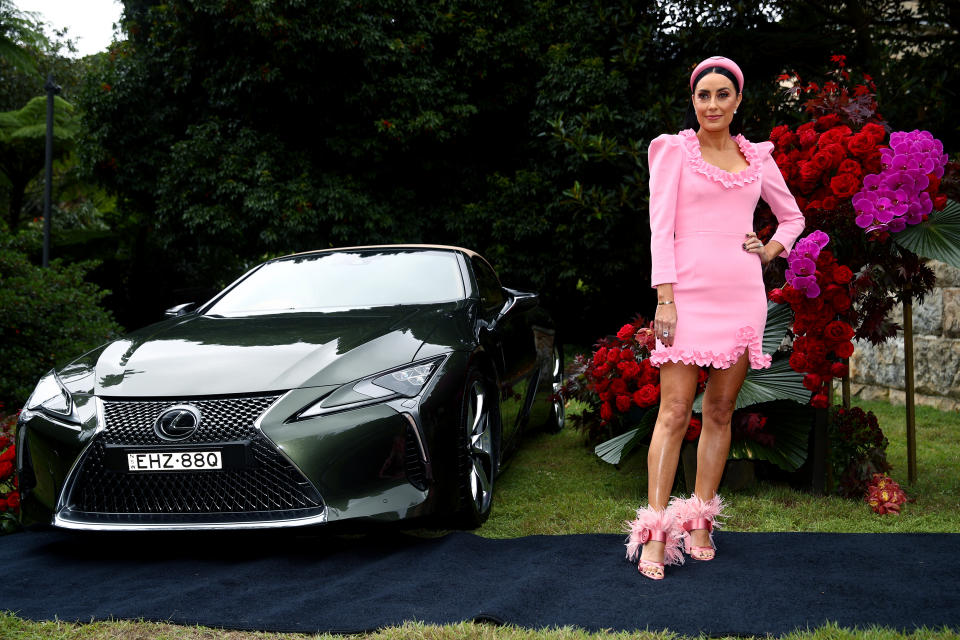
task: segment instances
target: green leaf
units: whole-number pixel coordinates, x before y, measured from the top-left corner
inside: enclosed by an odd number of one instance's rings
[[[658,406],[654,406],[645,412],[637,427],[620,435],[599,444],[595,447],[595,453],[604,461],[614,465],[619,464],[622,459],[628,455],[645,436],[652,432],[658,412]]]
[[[783,339],[793,322],[794,316],[791,308],[789,304],[778,304],[768,301],[767,316],[762,347],[763,353],[773,353],[778,349]]]
[[[799,407],[791,401],[779,401],[752,406],[751,410],[766,416],[768,421],[763,429],[774,437],[773,447],[765,445],[750,439],[736,440],[731,444],[730,458],[741,459],[766,460],[787,471],[795,471],[806,461],[808,449],[809,433],[814,417],[814,410],[808,405]]]
[[[942,261],[954,267],[960,268],[960,203],[950,200],[945,208],[941,211],[931,213],[927,221],[908,227],[902,231],[893,235],[894,243],[922,257]]]

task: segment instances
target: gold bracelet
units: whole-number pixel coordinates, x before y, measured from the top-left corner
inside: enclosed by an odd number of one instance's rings
[[[659,306],[664,305],[668,305],[673,304],[673,301],[671,300],[667,301],[658,301],[657,304]]]

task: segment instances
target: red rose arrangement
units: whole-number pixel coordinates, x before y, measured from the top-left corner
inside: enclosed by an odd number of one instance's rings
[[[884,474],[876,473],[873,477],[864,500],[879,514],[891,514],[899,515],[901,505],[908,501],[907,497],[898,483]]]
[[[625,415],[659,404],[660,398],[659,369],[650,363],[649,356],[655,344],[652,322],[648,323],[639,315],[631,322],[622,326],[615,336],[609,336],[598,341],[591,356],[579,355],[574,359],[573,372],[564,385],[563,397],[580,399],[590,406],[581,419],[573,421],[589,432],[592,441],[623,432]],[[698,383],[698,393],[705,387],[707,372],[701,368]]]
[[[13,530],[17,527],[20,499],[14,465],[16,450],[12,436],[14,431],[17,417],[16,415],[4,416],[0,413],[0,522],[3,530],[8,532]],[[0,411],[3,409],[2,404],[0,404]]]
[[[732,426],[734,440],[747,439],[752,439],[760,444],[773,448],[775,445],[775,436],[771,433],[765,430],[768,420],[767,416],[757,412],[737,411],[734,415]]]
[[[849,367],[842,361],[853,354],[852,297],[852,270],[838,263],[831,252],[823,249],[830,240],[826,233],[816,231],[796,243],[788,259],[790,267],[786,272],[787,284],[781,289],[773,289],[768,296],[774,303],[789,303],[794,313],[792,353],[788,362],[792,369],[805,374],[803,384],[812,394],[810,404],[816,408],[826,408],[829,403],[829,387],[833,378],[846,376]]]

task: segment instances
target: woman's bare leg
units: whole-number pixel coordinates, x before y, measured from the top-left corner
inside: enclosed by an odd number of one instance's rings
[[[680,448],[690,420],[693,400],[695,399],[699,366],[667,362],[660,367],[661,396],[659,410],[648,453],[648,503],[652,507],[661,511],[667,507],[678,464]],[[664,543],[651,541],[643,546],[642,559],[662,563],[664,555]]]
[[[711,500],[717,491],[729,452],[731,439],[731,421],[737,397],[748,369],[748,357],[746,351],[734,365],[726,369],[711,369],[703,400],[702,429],[698,444],[695,494],[703,501]],[[709,532],[705,530],[695,530],[691,533],[693,546],[710,546]]]

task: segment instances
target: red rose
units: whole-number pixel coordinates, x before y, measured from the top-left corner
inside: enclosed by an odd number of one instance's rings
[[[792,305],[795,305],[799,303],[806,297],[804,292],[803,292],[788,285],[783,288],[783,296],[786,301]]]
[[[826,131],[840,125],[841,121],[840,117],[837,114],[831,113],[822,116],[816,119],[815,124],[816,129],[822,131]]]
[[[802,148],[809,148],[817,143],[819,136],[813,129],[802,130],[803,125],[797,129],[797,134]],[[813,123],[804,123],[808,125]]]
[[[9,447],[0,454],[0,461],[12,461],[15,456],[15,445]]]
[[[822,208],[825,210],[835,210],[839,205],[839,201],[833,196],[828,196],[822,200]]]
[[[853,279],[853,273],[851,269],[844,265],[838,265],[833,270],[833,281],[839,284],[847,284]]]
[[[861,132],[852,136],[846,140],[848,150],[855,156],[865,158],[876,149],[876,143],[871,135],[865,134]]]
[[[622,341],[626,342],[631,340],[636,332],[636,328],[631,324],[625,324],[617,333],[617,337]]]
[[[937,211],[942,211],[945,207],[947,203],[948,199],[945,194],[938,194],[933,200],[933,208]]]
[[[634,360],[630,360],[628,361],[621,361],[617,366],[622,376],[626,380],[636,379],[640,374],[641,370],[640,365]]]
[[[802,124],[797,127],[797,132],[798,134],[802,132],[809,131],[813,131],[815,126],[815,122],[809,121]]]
[[[833,377],[840,378],[845,377],[849,372],[849,367],[845,364],[837,362],[838,363],[832,363],[831,368],[831,374]]]
[[[821,135],[818,143],[821,148],[827,147],[829,145],[839,144],[843,142],[845,138],[852,135],[852,130],[846,126],[838,126],[828,130]]]
[[[886,137],[886,132],[883,126],[875,123],[868,123],[861,129],[860,133],[869,136],[874,140],[875,144],[881,143]]]
[[[610,380],[607,378],[602,378],[594,383],[593,387],[598,394],[606,391],[610,385]]]
[[[600,414],[601,418],[604,422],[608,421],[612,418],[613,414],[613,410],[611,406],[608,402],[604,402],[601,406],[600,410]]]
[[[0,480],[4,479],[11,475],[13,471],[13,465],[8,461],[0,462]]]
[[[817,173],[821,174],[832,166],[833,158],[833,154],[821,150],[812,157],[811,162],[817,169]]]
[[[834,296],[830,302],[835,313],[842,313],[850,309],[852,302],[849,296],[845,292]]]
[[[846,342],[842,342],[836,345],[833,350],[836,355],[840,358],[849,358],[854,352],[854,347],[852,343],[848,341]]]
[[[810,405],[818,409],[825,409],[828,405],[828,399],[826,395],[822,394],[815,394],[810,401]]]
[[[850,198],[860,190],[860,182],[859,178],[849,173],[840,173],[830,179],[830,189],[837,198]]]
[[[593,371],[593,376],[598,379],[605,377],[611,368],[610,364],[605,362],[599,366],[595,367]]]
[[[616,394],[622,394],[627,392],[627,386],[626,381],[621,378],[615,378],[611,383],[610,387],[610,391]]]
[[[874,151],[864,159],[863,164],[865,173],[874,174],[880,173],[882,169],[882,158],[879,151]]]
[[[771,131],[769,138],[770,141],[777,143],[782,136],[790,131],[790,126],[785,124],[774,127]]]
[[[7,503],[10,508],[15,509],[19,508],[20,502],[19,492],[15,491],[10,493],[7,497]]]
[[[821,386],[822,381],[819,375],[810,373],[804,376],[803,381],[803,386],[812,392],[817,391]]]
[[[593,362],[594,366],[599,366],[606,361],[608,349],[605,347],[600,347],[594,354],[593,358]]]
[[[848,158],[842,160],[837,169],[838,173],[854,175],[855,177],[860,178],[863,174],[863,168],[861,164],[855,160]]]
[[[854,336],[854,331],[850,325],[842,321],[837,320],[829,323],[824,330],[824,335],[829,341],[836,342],[848,341]]]
[[[777,304],[782,304],[784,301],[783,291],[779,288],[773,288],[768,294],[768,299]]]
[[[7,502],[6,498],[4,498],[0,497],[0,511],[5,511],[7,508]]]
[[[798,372],[803,372],[807,371],[807,360],[804,354],[796,350],[790,355],[789,362],[791,369]]]
[[[10,437],[4,436],[0,436],[0,449],[7,447],[12,441]],[[0,403],[0,411],[3,407],[3,403]]]
[[[647,384],[638,389],[633,395],[633,399],[634,403],[641,407],[647,407],[651,406],[657,402],[659,398],[659,388],[652,384]]]
[[[616,409],[622,413],[628,411],[632,404],[632,399],[630,395],[624,395],[616,395]]]
[[[828,250],[822,250],[817,258],[816,262],[818,269],[835,262],[835,259],[832,253]]]
[[[620,349],[616,347],[610,349],[607,353],[607,361],[611,363],[616,363],[620,358]]]
[[[929,186],[924,190],[932,194],[936,193],[939,189],[941,179],[934,174],[927,174],[929,182]]]
[[[628,347],[621,349],[620,358],[621,362],[628,361],[635,361],[636,354],[631,347]]]
[[[692,417],[688,426],[688,428],[683,438],[688,441],[695,441],[699,436],[702,429],[702,421],[696,417]]]

